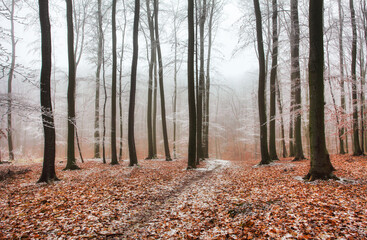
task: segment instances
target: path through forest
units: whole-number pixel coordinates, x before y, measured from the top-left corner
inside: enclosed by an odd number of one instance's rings
[[[236,161],[208,160],[202,162],[199,169],[186,171],[187,159],[181,159],[170,162],[159,160],[141,160],[138,167],[128,167],[125,161],[116,166],[90,160],[80,165],[83,169],[76,171],[61,171],[66,162],[57,162],[57,174],[61,181],[50,184],[35,184],[40,175],[41,167],[39,163],[16,166],[0,166],[0,172],[9,170],[13,173],[0,181],[0,238],[5,239],[25,238],[44,239],[212,239],[249,239],[253,238],[268,239],[326,239],[337,238],[363,239],[367,238],[367,171],[367,157],[358,157],[334,155],[332,159],[337,175],[349,181],[318,181],[307,183],[299,180],[309,169],[309,161],[293,162],[289,159],[284,159],[269,166],[256,166],[257,160]]]

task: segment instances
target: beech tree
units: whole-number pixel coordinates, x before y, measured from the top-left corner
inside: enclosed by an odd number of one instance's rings
[[[262,29],[262,20],[260,7],[259,0],[254,0],[254,5],[256,20],[257,44],[258,49],[259,69],[259,79],[258,94],[258,98],[260,125],[260,138],[261,158],[260,165],[265,165],[270,163],[271,161],[268,151],[267,136],[267,119],[266,115],[265,92],[265,81],[266,77],[265,68],[265,58],[263,42]]]
[[[79,169],[76,163],[75,154],[75,110],[75,96],[76,78],[74,48],[74,41],[73,18],[73,11],[72,0],[66,0],[67,10],[67,15],[68,49],[68,61],[69,65],[68,86],[67,99],[68,97],[68,120],[67,124],[68,128],[67,147],[67,164],[64,170],[72,170]]]
[[[133,39],[133,55],[131,71],[130,95],[129,105],[128,128],[128,139],[129,151],[130,161],[129,166],[133,166],[138,164],[136,149],[135,145],[134,132],[135,99],[136,97],[136,77],[137,73],[138,55],[138,36],[139,28],[140,6],[140,0],[135,0],[134,18]]]
[[[309,86],[310,104],[309,121],[310,143],[310,169],[308,173],[304,178],[310,181],[318,179],[325,179],[336,178],[332,171],[336,170],[332,166],[328,152],[326,148],[325,133],[324,108],[324,81],[324,64],[323,15],[323,0],[310,0],[309,11],[309,32],[310,36],[309,69]]]
[[[55,140],[56,136],[55,131],[54,120],[52,108],[51,93],[51,62],[52,64],[51,56],[52,58],[51,49],[51,29],[49,17],[49,11],[48,0],[38,0],[39,10],[39,16],[41,28],[42,54],[42,65],[40,81],[41,110],[44,136],[43,164],[41,176],[38,182],[47,182],[59,180],[56,176],[55,165],[55,155],[56,147]]]

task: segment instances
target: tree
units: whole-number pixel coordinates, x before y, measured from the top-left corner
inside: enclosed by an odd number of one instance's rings
[[[135,0],[134,18],[133,39],[133,54],[131,72],[130,96],[129,105],[128,128],[128,139],[129,151],[130,161],[129,166],[133,166],[138,164],[135,144],[134,133],[134,113],[135,109],[136,87],[136,77],[137,73],[138,55],[138,36],[139,26],[140,4],[140,0]]]
[[[254,4],[256,20],[257,44],[258,49],[259,67],[259,79],[258,94],[258,98],[260,125],[260,136],[261,154],[261,158],[260,165],[265,165],[270,163],[271,161],[268,151],[267,136],[267,123],[265,97],[265,80],[266,76],[265,71],[265,57],[263,44],[262,27],[262,21],[261,12],[259,4],[259,0],[253,0]]]
[[[55,167],[55,153],[56,149],[55,138],[55,130],[51,99],[51,84],[50,80],[51,76],[51,25],[50,27],[48,0],[39,0],[39,15],[41,28],[42,48],[42,65],[40,81],[41,108],[44,136],[44,147],[43,166],[41,176],[38,182],[47,182],[59,180],[56,176]]]
[[[278,160],[276,149],[276,141],[275,128],[276,106],[276,85],[278,58],[278,21],[278,11],[277,0],[273,0],[272,3],[273,12],[272,15],[272,26],[273,30],[272,39],[273,44],[272,47],[272,66],[270,80],[270,120],[269,127],[269,154],[271,160]]]
[[[67,124],[68,128],[67,147],[67,164],[64,170],[75,170],[80,168],[76,165],[75,152],[75,143],[74,139],[75,135],[75,92],[76,78],[74,48],[74,41],[73,18],[73,13],[72,0],[66,0],[67,8],[67,12],[68,46],[68,54],[69,72],[68,91],[67,95],[68,103],[68,120]]]
[[[331,163],[329,155],[326,148],[325,135],[324,106],[324,79],[324,60],[323,37],[323,0],[310,0],[309,13],[310,50],[309,57],[309,85],[310,105],[309,122],[310,144],[310,169],[308,173],[304,178],[310,181],[318,179],[324,179],[337,178],[333,174],[334,169]]]
[[[353,36],[352,45],[352,62],[351,66],[352,82],[352,91],[353,113],[353,154],[354,156],[358,156],[363,155],[363,153],[360,146],[359,135],[358,123],[358,119],[357,88],[356,68],[357,48],[357,36],[356,21],[353,0],[350,0],[349,3],[350,4],[351,20]]]
[[[111,155],[112,153],[111,160],[111,165],[115,165],[118,164],[117,156],[116,141],[116,100],[117,78],[117,52],[116,48],[117,44],[116,29],[116,6],[117,0],[113,0],[112,5],[112,53],[113,57],[112,70],[112,79],[111,110]]]
[[[196,168],[196,122],[195,89],[195,83],[194,60],[195,37],[194,20],[194,0],[188,0],[188,60],[187,64],[188,82],[188,95],[189,117],[189,131],[188,154],[188,165],[187,169],[191,169]]]
[[[16,46],[17,42],[15,39],[15,29],[14,25],[15,21],[14,19],[15,7],[15,0],[12,0],[11,4],[11,8],[9,9],[10,15],[10,20],[11,26],[10,30],[11,42],[11,62],[9,71],[8,76],[8,102],[7,123],[7,136],[8,144],[9,160],[14,160],[13,144],[12,125],[12,84],[14,76],[14,72],[16,56]]]
[[[101,0],[98,0],[97,21],[98,26],[97,27],[98,36],[97,59],[96,78],[95,85],[96,83],[95,100],[95,107],[94,136],[94,158],[100,158],[100,139],[99,120],[99,116],[100,94],[100,74],[102,65],[103,39],[102,17]]]
[[[294,161],[302,160],[305,159],[303,152],[302,146],[301,123],[301,89],[299,55],[300,33],[298,11],[298,0],[291,0],[291,79],[295,102],[293,107],[294,111],[294,120],[295,120],[294,124],[295,146],[295,156]]]

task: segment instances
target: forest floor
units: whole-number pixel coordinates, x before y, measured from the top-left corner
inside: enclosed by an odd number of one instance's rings
[[[138,167],[127,167],[128,163],[124,161],[120,165],[114,166],[91,160],[79,165],[83,170],[71,171],[60,171],[66,163],[57,162],[57,176],[62,180],[51,184],[36,184],[41,172],[41,164],[15,165],[0,165],[0,239],[34,238],[52,239],[182,239],[367,239],[367,157],[358,157],[334,155],[330,158],[336,170],[336,175],[343,180],[315,181],[310,183],[302,181],[302,176],[306,174],[309,167],[309,161],[293,162],[289,159],[284,159],[267,166],[255,166],[258,162],[253,160],[241,161],[205,160],[197,170],[185,170],[187,164],[185,159],[168,162],[157,160],[151,161],[141,160]]]

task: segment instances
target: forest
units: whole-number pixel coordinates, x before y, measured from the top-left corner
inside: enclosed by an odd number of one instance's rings
[[[367,118],[365,90],[367,70],[367,0],[186,0],[67,0],[63,1],[33,0],[1,0],[0,8],[0,239],[363,239],[367,238]]]

